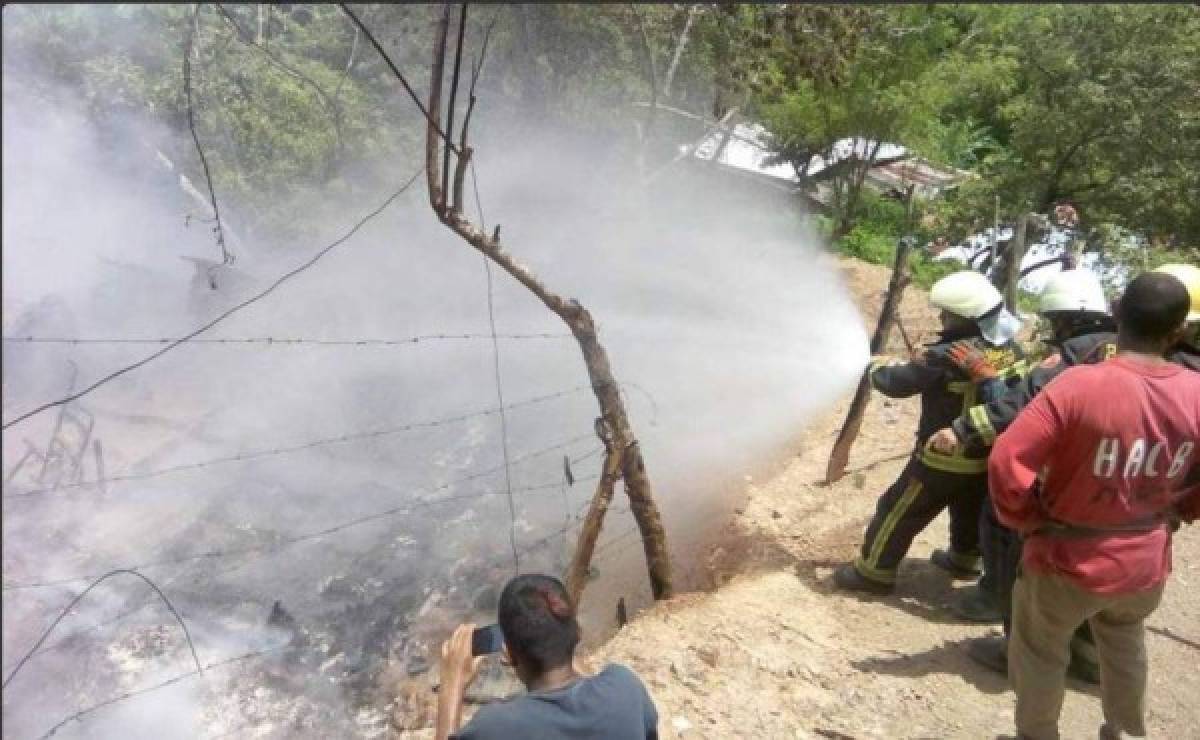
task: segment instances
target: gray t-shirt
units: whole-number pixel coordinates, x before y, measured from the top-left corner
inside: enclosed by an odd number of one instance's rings
[[[533,692],[480,708],[467,724],[450,738],[457,740],[657,740],[657,712],[652,700],[639,678],[626,666],[611,664],[595,675],[583,678],[564,688]]]

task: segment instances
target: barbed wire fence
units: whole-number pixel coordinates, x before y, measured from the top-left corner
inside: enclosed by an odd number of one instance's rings
[[[109,484],[134,482],[222,465],[233,464],[460,423],[473,418],[498,417],[503,464],[426,488],[406,491],[403,503],[289,536],[274,536],[271,541],[157,557],[104,569],[103,573],[40,576],[28,581],[3,584],[4,593],[87,584],[52,621],[3,681],[5,689],[33,657],[66,646],[83,635],[120,621],[156,602],[155,598],[45,645],[55,630],[91,591],[115,575],[127,574],[146,582],[179,623],[196,667],[157,684],[126,691],[72,713],[53,725],[40,738],[49,738],[71,722],[80,721],[103,708],[173,686],[214,669],[280,651],[286,643],[204,664],[200,660],[185,620],[162,589],[142,571],[241,558],[242,562],[218,572],[224,575],[293,547],[414,511],[505,496],[510,517],[509,536],[514,568],[519,571],[521,557],[531,555],[561,540],[565,546],[573,532],[582,525],[587,504],[572,513],[568,489],[576,483],[598,480],[598,475],[575,477],[571,466],[598,455],[604,448],[596,448],[573,458],[564,454],[562,476],[542,483],[513,487],[512,466],[569,448],[597,436],[592,431],[516,456],[509,455],[507,411],[565,397],[592,387],[585,385],[506,404],[501,372],[500,340],[545,340],[571,338],[569,332],[503,333],[497,331],[490,264],[485,256],[489,333],[425,334],[399,338],[237,337],[200,337],[236,313],[261,300],[345,242],[404,193],[426,169],[422,166],[406,182],[340,237],[317,251],[309,260],[275,280],[267,288],[227,310],[187,334],[176,337],[106,337],[2,336],[6,344],[81,345],[161,345],[156,352],[106,375],[78,391],[40,405],[1,424],[5,431],[48,409],[74,403],[107,384],[150,363],[181,346],[245,346],[288,347],[307,346],[357,348],[412,346],[441,341],[489,340],[491,344],[497,406],[451,416],[355,432],[144,471],[132,471],[57,485],[20,491],[3,491],[4,500],[29,499],[97,485],[109,496]],[[564,511],[563,525],[520,547],[516,538],[517,501],[533,495],[562,495]],[[500,472],[504,473],[503,489],[435,495]],[[612,553],[611,549],[639,531],[635,524],[623,530],[595,551],[596,561]],[[472,159],[471,176],[481,223],[483,210]],[[655,399],[638,385],[624,383],[647,397],[657,418]],[[428,120],[429,116],[410,88],[409,93]],[[612,513],[629,513],[628,506],[614,508]],[[438,129],[451,151],[455,145]],[[168,582],[184,577],[180,570]]]

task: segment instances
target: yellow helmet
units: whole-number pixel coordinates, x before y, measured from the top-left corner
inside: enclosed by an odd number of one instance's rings
[[[1191,301],[1191,306],[1186,322],[1200,322],[1200,268],[1191,265],[1174,263],[1162,265],[1154,269],[1153,271],[1172,275],[1182,282],[1188,291]]]

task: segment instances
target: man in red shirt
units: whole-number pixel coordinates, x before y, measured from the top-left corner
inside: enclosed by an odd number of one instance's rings
[[[1200,517],[1200,375],[1164,360],[1164,353],[1180,339],[1189,303],[1188,292],[1175,277],[1161,273],[1146,273],[1132,281],[1118,305],[1117,356],[1099,364],[1070,368],[1046,387],[997,440],[989,461],[991,495],[1001,523],[1025,535],[1022,570],[1013,594],[1013,629],[1009,645],[1009,671],[1017,695],[1016,726],[1022,738],[1057,738],[1071,634],[1086,619],[1095,637],[1101,668],[1104,720],[1100,737],[1145,736],[1144,703],[1147,669],[1143,621],[1158,606],[1170,568],[1171,531],[1180,521]]]

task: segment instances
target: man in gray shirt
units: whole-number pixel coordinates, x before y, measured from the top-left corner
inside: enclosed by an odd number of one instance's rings
[[[583,676],[574,669],[574,652],[580,640],[580,629],[562,582],[545,575],[522,575],[511,580],[500,595],[498,620],[504,637],[504,651],[515,672],[528,689],[528,694],[480,708],[468,724],[460,729],[463,694],[477,673],[480,659],[472,655],[473,624],[460,625],[442,648],[441,673],[436,740],[657,740],[657,711],[644,685],[628,667],[612,664],[593,676]]]

